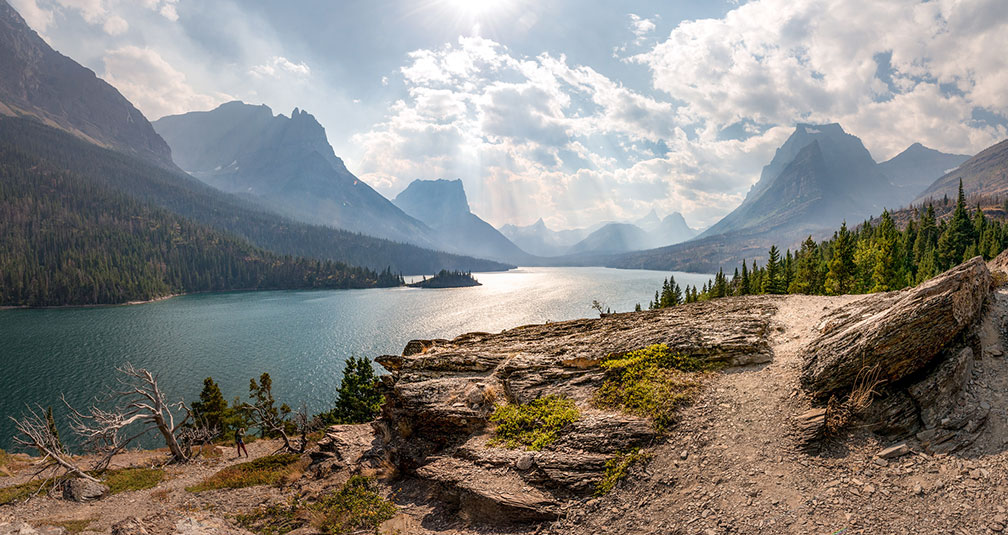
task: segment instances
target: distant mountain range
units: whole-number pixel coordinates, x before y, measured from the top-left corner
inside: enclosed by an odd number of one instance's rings
[[[550,230],[541,219],[528,226],[504,225],[498,230],[522,248],[542,257],[553,257],[608,254],[649,249],[677,243],[691,239],[699,232],[689,227],[681,214],[677,212],[660,219],[654,209],[645,216],[631,223],[606,222],[586,228],[557,231]]]
[[[771,243],[783,247],[794,247],[808,235],[822,239],[846,219],[852,226],[886,208],[895,209],[910,203],[918,196],[919,184],[928,184],[965,160],[967,156],[946,154],[914,144],[891,160],[877,165],[859,138],[845,132],[838,124],[813,125],[799,124],[791,136],[777,151],[739,207],[693,240],[671,246],[595,259],[593,261],[614,267],[708,271],[739,265],[744,258],[762,260]],[[938,181],[957,181],[955,172]]]
[[[461,251],[475,256],[516,263],[527,263],[530,255],[518,247],[491,225],[471,213],[462,180],[438,180],[415,180],[393,200],[394,204],[404,212],[422,222],[433,230],[437,242],[456,251]]]
[[[52,49],[5,0],[0,0],[0,103],[0,116],[31,116],[50,126],[64,130],[98,145],[134,155],[163,166],[173,166],[169,146],[159,137],[143,114],[113,87],[96,76],[94,72]]]
[[[211,111],[189,113],[161,118],[153,123],[155,129],[170,145],[176,163],[189,173],[210,185],[225,192],[246,196],[267,207],[297,220],[430,247],[439,246],[431,230],[421,222],[409,216],[350,172],[329,144],[324,129],[311,114],[295,108],[289,117],[274,114],[266,105],[255,106],[236,101],[224,104]]]
[[[965,193],[970,196],[991,195],[1008,195],[1008,140],[1004,140],[982,151],[955,169],[938,179],[918,196],[917,202],[923,202],[930,199],[939,200],[946,196],[952,199],[956,198],[959,183],[961,179]]]

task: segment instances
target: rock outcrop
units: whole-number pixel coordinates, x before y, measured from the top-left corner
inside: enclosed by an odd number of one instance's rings
[[[969,442],[986,418],[985,410],[964,402],[965,389],[972,376],[973,364],[980,346],[977,332],[984,321],[983,309],[991,293],[992,278],[987,266],[980,257],[976,257],[916,287],[898,292],[872,295],[836,310],[820,324],[821,335],[803,350],[802,386],[816,402],[831,401],[820,419],[809,418],[811,411],[799,419],[800,433],[807,438],[817,438],[814,420],[829,426],[831,407],[843,408],[844,402],[862,393],[866,398],[858,416],[874,431],[888,436],[909,436],[916,433],[923,446],[932,451],[949,451]]]
[[[100,499],[109,493],[109,488],[101,483],[85,479],[74,478],[66,481],[63,487],[63,498],[69,500],[79,502],[93,501]]]
[[[769,362],[773,358],[768,339],[771,319],[780,300],[765,296],[727,299],[669,309],[520,327],[497,334],[469,333],[450,340],[417,340],[410,342],[400,356],[385,356],[377,360],[393,374],[383,379],[387,399],[382,416],[374,425],[388,459],[403,474],[432,483],[441,501],[457,508],[458,514],[473,521],[488,520],[534,521],[555,518],[567,500],[591,495],[605,470],[607,461],[622,452],[651,444],[656,435],[649,419],[600,409],[591,402],[604,376],[599,364],[608,356],[659,344],[666,344],[676,352],[734,366]],[[527,403],[551,393],[573,399],[583,415],[551,445],[536,452],[491,446],[488,419],[498,403]]]
[[[872,295],[838,310],[824,320],[821,330],[823,334],[805,349],[801,380],[803,387],[818,399],[826,399],[837,393],[849,392],[861,371],[877,367],[890,385],[927,368],[949,344],[975,323],[991,287],[991,277],[986,265],[980,257],[976,257],[914,288],[898,292]]]

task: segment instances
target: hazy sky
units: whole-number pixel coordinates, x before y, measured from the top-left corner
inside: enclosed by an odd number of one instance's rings
[[[473,211],[494,224],[527,224],[542,216],[552,227],[563,228],[612,219],[635,219],[654,207],[661,216],[679,210],[693,227],[709,225],[735,207],[797,122],[835,122],[862,138],[877,160],[888,159],[916,140],[939,150],[972,154],[1008,136],[1008,93],[1008,11],[1004,0],[896,0],[834,1],[800,0],[707,1],[353,0],[340,1],[212,0],[9,0],[50,44],[113,83],[152,120],[164,115],[211,108],[232,99],[265,104],[286,115],[296,106],[315,114],[349,169],[390,198],[416,178],[463,178]]]

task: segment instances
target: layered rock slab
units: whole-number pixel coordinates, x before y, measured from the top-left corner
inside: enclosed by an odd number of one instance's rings
[[[499,333],[470,333],[451,339],[411,341],[400,356],[384,356],[377,360],[393,374],[384,378],[386,397],[382,418],[374,424],[378,434],[387,437],[386,449],[393,464],[405,472],[436,484],[442,497],[455,504],[466,518],[491,520],[499,514],[513,520],[539,520],[555,517],[565,500],[590,495],[605,471],[606,462],[618,454],[651,444],[656,437],[649,419],[594,408],[592,400],[605,375],[599,365],[608,356],[622,354],[656,344],[666,344],[675,352],[731,366],[770,362],[773,355],[768,341],[771,320],[781,300],[773,296],[722,299],[666,309],[520,327]],[[556,442],[538,453],[489,445],[488,419],[498,403],[525,403],[552,393],[573,399],[582,411],[582,418],[563,431]]]

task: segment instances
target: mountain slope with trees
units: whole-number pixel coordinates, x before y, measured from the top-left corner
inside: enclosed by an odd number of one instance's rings
[[[251,289],[329,288],[359,288],[402,285],[402,278],[387,271],[380,274],[340,263],[282,256],[254,247],[242,239],[200,225],[107,188],[84,175],[58,167],[4,144],[0,149],[0,253],[0,306],[31,306],[111,304],[150,299],[180,293]]]
[[[242,237],[257,246],[279,254],[336,261],[377,270],[389,268],[395,273],[420,274],[436,272],[442,269],[458,269],[470,271],[489,271],[509,269],[507,264],[444,253],[330,228],[299,223],[274,214],[253,203],[221,192],[181,172],[168,170],[118,152],[103,149],[27,118],[0,118],[0,146],[15,149],[56,168],[76,173],[99,185],[143,203],[148,203],[198,223]]]
[[[920,194],[916,202],[924,202],[930,198],[935,200],[955,196],[956,188],[961,180],[966,195],[1002,195],[1008,193],[1008,140],[1004,140],[982,151],[962,164],[954,170],[938,179]]]

